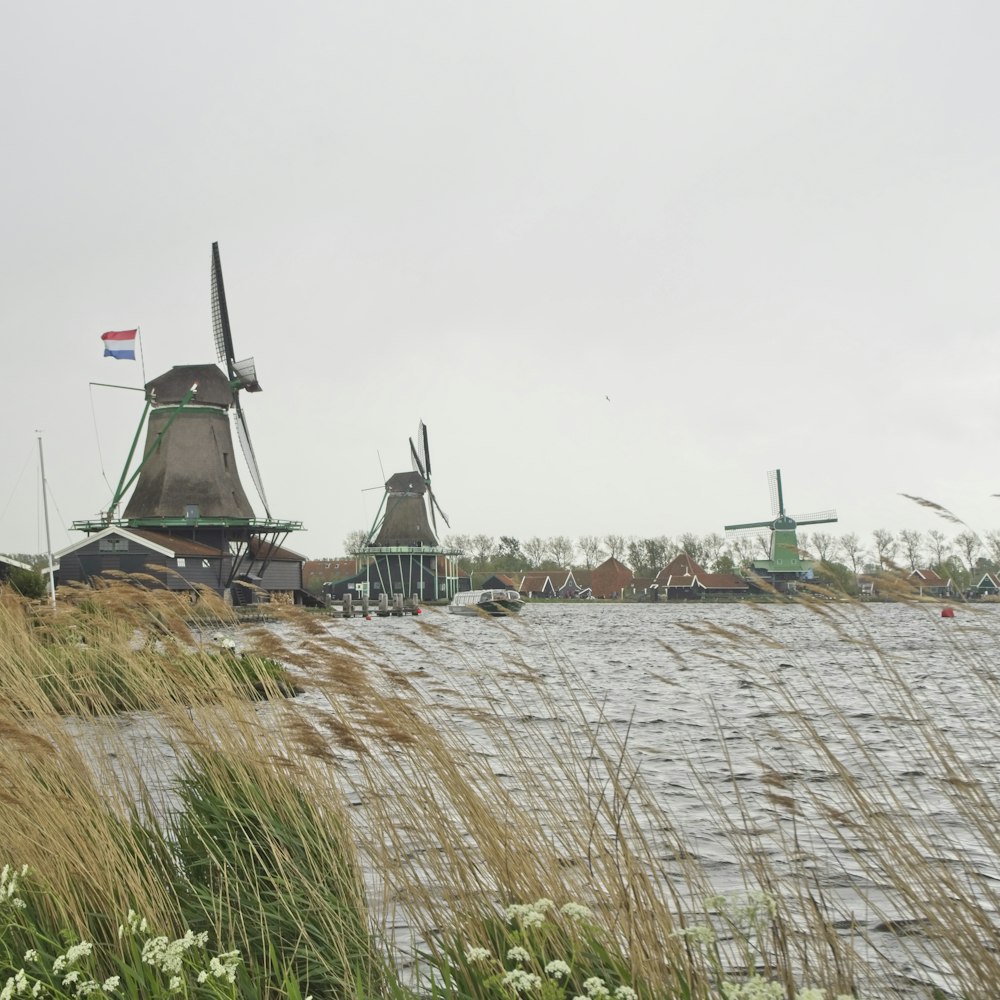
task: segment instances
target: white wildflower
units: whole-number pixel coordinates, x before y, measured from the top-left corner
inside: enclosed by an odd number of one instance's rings
[[[637,1000],[637,994],[635,990],[628,986],[623,985],[615,989],[614,996],[617,1000]]]
[[[33,962],[38,960],[38,953],[35,949],[31,948],[25,952],[23,960],[26,962]]]
[[[591,977],[584,981],[583,986],[588,997],[594,998],[594,1000],[603,1000],[609,996],[609,991],[605,984],[603,979],[596,977]]]
[[[116,975],[117,976],[112,976],[105,980],[101,987],[104,992],[109,993],[116,991],[120,983],[120,977]]]
[[[693,926],[678,929],[672,932],[672,936],[692,941],[696,943],[708,945],[714,943],[717,938],[713,929],[705,925],[691,925]]]
[[[725,981],[720,985],[720,990],[725,1000],[783,1000],[785,993],[783,987],[780,983],[768,981],[759,975],[755,975],[745,982],[741,984]]]
[[[508,961],[523,963],[530,962],[531,957],[528,951],[524,948],[520,946],[512,946],[507,952],[507,956]]]
[[[465,960],[470,963],[481,962],[489,960],[491,956],[490,952],[487,948],[469,946],[465,952]]]
[[[554,960],[545,965],[545,974],[554,979],[559,980],[569,976],[571,972],[571,968],[566,962],[559,960]]]
[[[517,993],[525,993],[541,988],[541,978],[535,974],[527,972],[521,969],[515,969],[506,973],[503,978],[503,984],[511,988]]]
[[[577,903],[570,902],[563,905],[560,910],[561,914],[576,922],[583,922],[592,920],[593,916],[592,911],[587,907]]]
[[[173,992],[179,991],[182,986],[182,980],[180,976],[174,976],[170,978],[168,988]]]
[[[123,936],[126,930],[134,934],[145,934],[148,930],[148,924],[146,918],[141,918],[134,910],[130,909],[126,916],[124,924],[120,925],[118,929],[118,935],[120,939]]]
[[[62,985],[67,986],[73,985],[75,983],[79,981],[81,975],[79,970],[71,970],[62,980]]]
[[[224,979],[231,984],[235,981],[237,967],[240,961],[240,953],[237,949],[230,952],[222,953],[218,956],[211,959],[209,965],[210,972],[217,979]]]
[[[209,974],[206,970],[201,970],[196,977],[199,984],[203,984],[207,981]]]
[[[28,992],[28,984],[27,977],[23,968],[17,971],[13,976],[7,979],[5,985],[0,991],[0,1000],[11,1000],[12,997],[24,995]]]
[[[32,997],[38,998],[43,995],[44,991],[44,985],[40,979],[34,985],[31,992]]]

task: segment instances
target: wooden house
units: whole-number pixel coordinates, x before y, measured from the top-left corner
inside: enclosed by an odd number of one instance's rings
[[[609,557],[591,572],[590,586],[593,597],[601,599],[621,599],[633,583],[634,575],[631,569],[613,557]]]
[[[303,556],[254,538],[241,558],[229,548],[208,544],[204,541],[142,528],[128,528],[112,525],[55,553],[57,580],[60,584],[72,582],[89,584],[102,577],[130,577],[141,584],[179,591],[193,591],[202,587],[229,594],[234,603],[252,603],[269,600],[302,603],[305,599],[302,583]],[[232,581],[228,589],[225,581]]]
[[[935,570],[928,568],[914,569],[907,578],[908,582],[917,589],[922,596],[938,596],[943,597],[952,596],[954,588],[951,580],[942,578]]]
[[[703,599],[707,597],[728,596],[741,596],[749,593],[749,586],[746,581],[732,574],[714,574],[706,572],[688,553],[680,553],[659,573],[654,582],[659,599]]]
[[[522,575],[521,579],[517,588],[522,597],[533,599],[555,598],[557,594],[556,587],[549,573],[545,571],[532,571]]]

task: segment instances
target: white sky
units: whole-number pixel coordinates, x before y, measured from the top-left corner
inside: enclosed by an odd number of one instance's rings
[[[766,471],[780,466],[791,513],[837,507],[836,534],[882,527],[957,530],[898,494],[933,498],[982,532],[1000,526],[993,406],[1000,363],[1000,59],[1000,7],[991,3],[636,2],[202,3],[19,3],[1,11],[0,322],[4,347],[0,493],[0,551],[43,551],[35,429],[43,430],[54,549],[79,538],[67,526],[107,506],[141,412],[140,394],[90,387],[90,381],[141,383],[140,365],[101,358],[101,332],[141,325],[147,378],[178,364],[214,361],[208,291],[211,241],[219,240],[237,354],[255,356],[264,392],[244,400],[273,514],[306,523],[288,545],[314,557],[339,554],[348,531],[371,526],[385,475],[410,467],[407,442],[422,417],[429,426],[436,492],[455,533],[519,536],[707,533],[770,514]]]

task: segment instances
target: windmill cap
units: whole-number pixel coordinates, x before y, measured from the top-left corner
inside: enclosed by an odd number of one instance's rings
[[[146,396],[157,405],[175,405],[180,403],[191,388],[192,384],[197,383],[198,387],[195,399],[198,405],[207,405],[227,408],[233,405],[234,400],[233,391],[226,376],[216,365],[211,364],[174,366],[169,371],[146,383]]]
[[[427,490],[426,482],[419,473],[413,471],[393,474],[385,484],[387,489],[390,493],[424,495]]]

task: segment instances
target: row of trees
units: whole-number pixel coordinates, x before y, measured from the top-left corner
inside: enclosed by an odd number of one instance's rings
[[[766,530],[755,537],[730,538],[718,533],[642,538],[612,534],[604,535],[533,537],[523,541],[509,535],[450,535],[443,544],[460,552],[463,566],[478,573],[537,570],[592,569],[611,556],[629,566],[638,577],[653,577],[675,556],[684,551],[710,572],[740,572],[757,559],[769,556],[769,534]],[[939,530],[920,531],[875,529],[867,539],[855,533],[797,532],[804,556],[849,569],[854,575],[900,569],[934,568],[960,586],[966,586],[975,574],[1000,568],[1000,530],[980,535],[967,528],[950,538]],[[344,541],[348,551],[354,552],[364,543],[365,531],[352,532]]]

